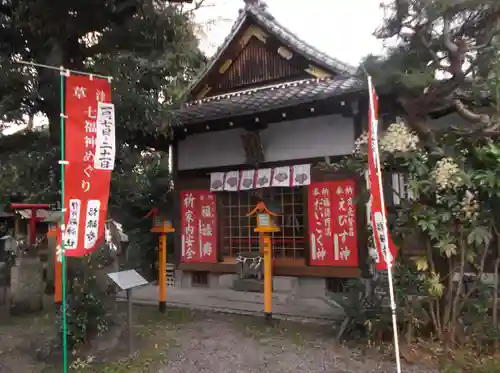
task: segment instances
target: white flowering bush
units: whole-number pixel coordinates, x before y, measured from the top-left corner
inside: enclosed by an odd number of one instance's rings
[[[368,141],[368,133],[365,131],[355,140],[354,145],[353,153],[356,154],[360,154],[364,152],[366,152],[366,148]]]
[[[436,165],[431,172],[431,177],[434,181],[439,191],[448,189],[455,190],[463,185],[463,180],[460,172],[460,168],[456,162],[452,158],[446,157],[439,160]]]
[[[409,265],[423,279],[422,300],[433,321],[420,320],[437,339],[448,339],[455,343],[455,332],[467,334],[467,338],[477,338],[491,343],[492,339],[485,335],[494,331],[500,347],[500,314],[495,321],[486,313],[474,316],[471,304],[477,305],[478,300],[472,297],[472,290],[465,290],[450,282],[450,278],[463,278],[465,271],[471,271],[480,278],[493,263],[489,258],[498,257],[496,243],[500,241],[500,144],[479,138],[464,136],[454,130],[432,134],[433,136],[419,138],[404,125],[395,123],[381,136],[379,142],[382,168],[385,173],[405,173],[409,192],[400,195],[398,206],[388,206],[388,217],[391,234],[402,255],[398,255],[399,265]],[[362,175],[367,168],[366,149],[368,135],[364,132],[355,142],[354,154],[342,161],[343,167]],[[499,287],[492,293],[498,296],[488,296],[496,306],[489,308],[500,309]],[[480,329],[474,332],[461,330],[463,321]],[[390,175],[385,174],[384,192],[391,193]],[[494,265],[496,269],[493,273],[500,273],[500,255]],[[471,286],[478,293],[482,292],[478,281]],[[480,315],[481,323],[476,325],[472,318]],[[364,233],[371,239],[368,227]],[[368,198],[367,190],[362,198]],[[401,279],[395,278],[396,284]]]
[[[407,126],[403,123],[394,123],[389,126],[387,130],[381,138],[379,146],[381,150],[393,154],[398,152],[402,153],[406,153],[417,150],[419,139],[417,135],[411,132]]]
[[[379,147],[380,151],[392,154],[413,152],[419,150],[419,137],[411,131],[409,129],[404,123],[392,123],[379,140]],[[368,133],[365,131],[355,140],[354,145],[353,154],[365,154],[367,150],[368,138]]]
[[[479,214],[479,212],[480,206],[476,196],[468,190],[460,203],[460,207],[461,211],[466,219],[473,220],[477,218]]]

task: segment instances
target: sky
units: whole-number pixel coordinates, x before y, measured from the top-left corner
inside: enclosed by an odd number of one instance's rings
[[[383,17],[383,12],[380,6],[381,0],[265,0],[269,12],[284,26],[308,43],[333,57],[356,66],[364,56],[370,53],[382,53],[382,43],[371,34],[379,27]],[[196,20],[201,23],[209,22],[209,26],[205,27],[205,34],[202,38],[201,47],[208,56],[213,54],[229,32],[238,14],[238,10],[244,6],[244,0],[204,0],[207,5],[196,11]]]

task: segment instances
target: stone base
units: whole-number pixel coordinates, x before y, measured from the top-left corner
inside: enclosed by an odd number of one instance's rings
[[[254,292],[263,293],[264,291],[264,285],[263,281],[259,281],[255,279],[238,279],[233,282],[233,284],[232,289],[237,291]]]
[[[302,298],[321,298],[327,295],[326,279],[318,277],[304,277],[282,276],[273,276],[273,292],[278,293],[291,295]],[[229,274],[209,273],[208,282],[208,288],[213,289],[229,289],[250,292],[263,292],[263,281],[259,281],[255,279],[240,279],[237,274]],[[192,288],[192,272],[186,271],[176,270],[176,287],[185,288]]]
[[[297,295],[301,297],[308,298],[324,297],[327,293],[326,282],[326,278],[306,277],[298,277]]]
[[[26,313],[37,312],[43,309],[44,282],[43,281],[43,266],[39,259],[40,258],[26,257],[20,260],[18,265],[11,268],[10,304],[11,308],[11,313],[19,314]]]

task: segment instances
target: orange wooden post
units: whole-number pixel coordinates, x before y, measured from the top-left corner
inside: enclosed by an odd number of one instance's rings
[[[58,261],[57,244],[58,246],[58,229],[59,225],[56,223],[49,225],[49,230],[47,234],[48,237],[56,241],[54,255],[54,304],[62,304],[62,263]]]
[[[254,210],[247,214],[247,216],[251,216],[256,215],[257,221],[257,227],[253,230],[259,233],[260,239],[261,251],[264,257],[264,312],[266,319],[271,320],[272,318],[272,295],[273,291],[272,264],[272,244],[271,233],[280,231],[280,228],[275,225],[274,218],[278,215],[267,208],[263,202],[259,202]]]
[[[167,233],[175,232],[175,230],[172,226],[171,222],[168,221],[164,218],[159,216],[155,216],[153,227],[150,231],[154,233],[159,233],[159,249],[158,258],[159,262],[158,269],[159,302],[159,311],[165,314],[166,310],[166,289],[167,285],[166,280],[167,249]]]
[[[273,284],[272,275],[272,245],[271,240],[270,233],[266,232],[259,233],[263,236],[264,267],[264,311],[266,318],[272,318],[272,297],[273,289],[272,282]]]

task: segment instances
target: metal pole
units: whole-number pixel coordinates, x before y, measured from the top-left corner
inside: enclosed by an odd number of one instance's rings
[[[379,185],[380,196],[382,208],[382,213],[384,236],[384,241],[380,240],[383,250],[383,259],[387,264],[388,277],[391,308],[393,329],[394,347],[396,362],[397,373],[401,373],[401,366],[399,346],[399,342],[397,324],[396,307],[392,274],[392,267],[394,260],[389,260],[388,233],[385,205],[384,195],[382,187],[382,180],[378,148],[378,128],[376,128],[374,132],[377,141],[375,141],[376,145],[373,149],[375,156],[374,158],[375,162],[377,177],[377,181]],[[370,112],[372,123],[372,125],[377,126],[377,121],[375,115],[373,104],[373,85],[371,77],[368,75],[368,80],[370,103]]]
[[[60,150],[60,166],[61,178],[60,182],[61,192],[61,244],[62,256],[61,260],[62,274],[62,306],[60,311],[62,314],[62,338],[63,360],[63,372],[67,373],[68,369],[68,361],[67,330],[67,291],[66,287],[67,283],[67,260],[64,253],[65,249],[64,235],[63,235],[65,227],[64,225],[65,207],[65,146],[65,121],[66,117],[65,112],[65,106],[64,95],[65,91],[64,87],[65,77],[65,71],[63,67],[60,67]]]
[[[55,70],[61,70],[61,67],[54,66],[25,61],[20,60],[14,62],[24,65],[43,68]],[[82,71],[65,69],[64,71],[78,75],[83,75],[96,77],[106,79],[111,82],[112,78],[113,77],[99,74],[90,73]]]
[[[128,347],[129,355],[130,357],[133,353],[133,343],[132,339],[133,335],[132,326],[132,289],[127,289],[126,291],[127,299],[128,313],[127,311],[128,325]]]

